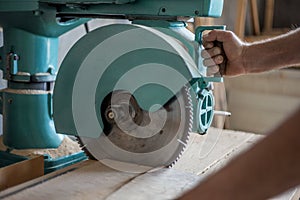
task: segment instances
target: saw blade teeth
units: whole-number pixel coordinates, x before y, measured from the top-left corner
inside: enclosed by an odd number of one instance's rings
[[[76,140],[79,145],[81,149],[86,155],[89,159],[93,160],[97,160],[88,150],[86,146],[87,146],[87,144],[83,144],[80,138],[81,137],[75,136]]]
[[[185,146],[186,146],[188,145],[179,139],[177,139],[178,142]]]
[[[189,139],[190,139],[190,133],[192,132],[193,122],[193,111],[192,98],[190,92],[190,88],[188,86],[184,86],[184,89],[187,101],[188,106],[186,106],[186,109],[188,109],[189,116],[188,127],[188,132],[186,136],[186,138],[184,142],[180,140],[182,143],[187,144],[182,146],[184,147],[182,149],[175,160],[168,166],[166,167],[170,168],[174,167],[177,161],[180,159],[187,147]]]
[[[177,134],[177,140],[180,144],[177,145],[176,150],[174,149],[173,155],[169,154],[171,155],[170,159],[165,161],[163,165],[168,168],[172,168],[181,157],[183,153],[187,148],[189,139],[190,139],[190,133],[192,132],[193,122],[193,110],[192,99],[190,93],[190,89],[186,86],[184,86],[180,92],[178,98],[180,99],[179,103],[180,105],[176,108],[181,107],[181,111],[184,117],[181,122],[183,123],[181,132]],[[93,156],[93,148],[91,151],[90,146],[84,145],[85,144],[85,140],[84,138],[76,137],[77,141],[80,145],[82,149],[90,159],[98,160],[96,159],[98,158]],[[105,151],[106,149],[102,149],[101,145],[101,150]]]

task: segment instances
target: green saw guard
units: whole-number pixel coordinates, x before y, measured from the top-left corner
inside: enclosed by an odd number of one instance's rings
[[[58,74],[54,91],[54,119],[57,132],[80,136],[95,137],[99,137],[103,129],[103,124],[100,110],[103,99],[111,92],[115,90],[126,90],[133,94],[141,108],[153,112],[157,110],[175,95],[185,84],[191,84],[202,76],[198,71],[195,62],[184,47],[182,43],[172,37],[161,32],[156,29],[139,25],[116,24],[99,28],[89,33],[84,37],[78,41],[70,51],[63,62]]]

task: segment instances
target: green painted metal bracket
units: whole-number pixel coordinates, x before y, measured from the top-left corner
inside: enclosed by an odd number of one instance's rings
[[[0,0],[0,25],[4,31],[11,28],[19,29],[37,35],[47,37],[57,37],[90,20],[91,19],[84,19],[76,18],[66,19],[62,20],[61,18],[57,17],[57,12],[56,8],[48,5],[48,3],[41,3],[37,1],[8,0]]]
[[[179,0],[143,0],[133,1],[129,3],[124,0],[121,4],[103,3],[106,1],[97,1],[99,3],[89,4],[90,1],[86,1],[75,2],[72,0],[43,0],[43,2],[49,3],[53,5],[58,5],[60,9],[59,14],[62,15],[82,15],[82,16],[91,14],[93,16],[102,15],[112,15],[119,16],[121,15],[126,18],[144,18],[152,19],[156,17],[175,17],[180,16],[187,17],[195,17],[199,16],[206,17],[220,17],[222,13],[223,5],[223,0],[187,0],[183,1]]]
[[[200,26],[196,28],[195,33],[195,41],[199,42],[198,43],[202,45],[202,40],[203,32],[209,30],[213,30],[217,29],[224,30],[226,29],[226,26],[222,25],[217,25],[219,26],[213,25],[215,26]]]
[[[44,155],[44,173],[47,174],[52,172],[63,168],[71,165],[88,159],[88,158],[83,151],[82,151],[69,155],[65,156],[56,158],[52,158],[48,155]]]

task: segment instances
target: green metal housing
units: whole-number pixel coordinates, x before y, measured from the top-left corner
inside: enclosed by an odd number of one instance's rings
[[[105,26],[91,32],[77,42],[67,55],[60,69],[54,91],[54,117],[56,129],[60,132],[74,135],[94,137],[98,137],[103,129],[103,123],[100,110],[101,104],[106,96],[111,92],[115,90],[125,90],[132,93],[142,109],[154,112],[174,96],[184,85],[196,82],[202,75],[198,72],[195,60],[191,57],[189,53],[184,54],[180,54],[175,50],[181,48],[185,51],[183,47],[178,44],[176,49],[154,33],[161,34],[166,38],[166,34],[175,36],[185,43],[190,43],[188,41],[169,28],[175,23],[164,23],[169,25],[167,28],[163,27],[153,27],[153,29],[149,29],[151,22],[148,22],[148,26],[132,25],[121,24]],[[193,42],[189,44],[192,55],[196,55]],[[96,112],[98,121],[94,123],[93,112]],[[89,132],[80,131],[79,129],[84,130],[89,127]],[[118,50],[124,48],[119,55]],[[159,30],[164,29],[165,35]],[[183,22],[181,28],[185,29]],[[81,51],[84,47],[85,51]]]
[[[58,41],[59,36],[86,22],[91,18],[124,18],[132,20],[154,20],[162,22],[166,20],[171,21],[176,21],[179,19],[185,19],[196,16],[218,17],[222,14],[223,0],[188,0],[184,1],[176,0],[101,0],[79,1],[71,0],[67,1],[61,0],[0,0],[0,25],[4,31],[4,45],[0,50],[1,61],[0,62],[0,68],[4,71],[5,77],[8,81],[8,90],[23,90],[20,92],[9,92],[6,90],[2,91],[1,103],[3,107],[0,110],[4,116],[4,141],[6,145],[12,148],[42,148],[57,147],[60,143],[62,139],[54,130],[52,115],[49,113],[52,107],[52,98],[48,93],[52,92],[52,86],[55,80],[58,69],[57,63]],[[189,80],[192,85],[200,77],[198,71],[192,68],[179,69]],[[181,39],[184,44],[189,50],[190,55],[195,61],[197,58],[197,49],[193,48],[196,43],[188,43],[185,39]],[[157,97],[159,102],[165,102],[170,96],[166,90],[161,88],[165,95],[161,95]],[[68,120],[58,117],[56,122],[62,126],[68,126]],[[167,30],[167,34],[180,40],[180,36],[175,33],[171,30]],[[43,91],[39,94],[32,94],[32,90]],[[137,96],[143,97],[145,92],[141,91]],[[64,108],[56,108],[59,112],[63,112]],[[150,106],[145,105],[148,110]],[[68,134],[77,134],[72,132]],[[73,73],[72,69],[69,73]],[[144,54],[149,53],[145,51]],[[31,92],[26,93],[27,90]]]
[[[171,16],[175,17],[180,16],[192,17],[196,16],[209,17],[220,17],[222,12],[223,4],[223,0],[184,0],[186,1],[178,0],[103,0],[91,0],[87,1],[81,0],[82,1],[72,0],[22,0],[0,0],[0,11],[7,12],[7,11],[11,12],[30,11],[41,10],[41,4],[50,5],[59,8],[57,13],[64,14],[72,14],[95,15],[110,15],[111,17],[115,15],[119,16],[132,17],[140,16],[153,18],[159,16]]]
[[[14,90],[10,89],[2,91],[3,103],[3,142],[9,147],[15,149],[40,148],[49,148],[58,147],[60,143],[64,136],[56,133],[52,117],[52,94],[50,93],[46,94],[45,92],[30,91],[18,90]]]

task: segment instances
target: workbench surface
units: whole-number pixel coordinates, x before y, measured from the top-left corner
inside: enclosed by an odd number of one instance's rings
[[[163,168],[150,172],[138,174],[116,171],[104,165],[97,161],[86,161],[66,168],[14,187],[6,190],[0,193],[0,198],[7,199],[29,199],[33,200],[44,199],[70,199],[74,200],[89,199],[107,199],[111,200],[128,199],[135,199],[139,200],[148,199],[174,199],[193,187],[207,176],[224,166],[228,161],[258,141],[262,136],[254,134],[213,128],[210,128],[206,135],[192,134],[187,148],[181,158],[172,169]],[[294,196],[298,192],[294,189],[273,199],[299,199]]]

